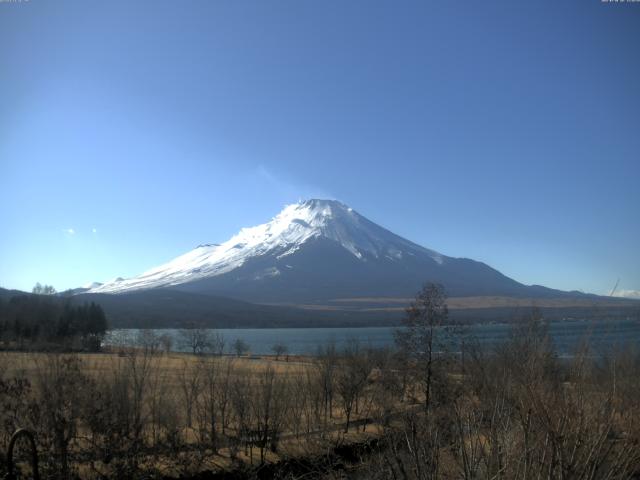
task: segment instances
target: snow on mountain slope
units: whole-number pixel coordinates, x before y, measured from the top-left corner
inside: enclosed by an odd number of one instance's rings
[[[362,262],[372,258],[395,260],[417,255],[430,257],[436,265],[442,265],[448,258],[434,251],[426,249],[402,238],[368,220],[344,204],[331,200],[308,200],[286,207],[268,223],[244,229],[223,244],[205,244],[169,262],[130,279],[119,279],[91,288],[90,293],[119,293],[128,291],[178,285],[231,272],[245,264],[248,260],[267,255],[273,255],[281,259],[293,254],[311,239],[324,238],[332,240]],[[278,276],[279,271],[275,268],[263,274]]]

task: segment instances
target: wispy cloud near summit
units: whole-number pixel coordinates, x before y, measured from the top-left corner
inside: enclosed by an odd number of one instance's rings
[[[617,297],[628,298],[640,299],[640,290],[632,290],[626,289],[628,290],[620,290],[616,292],[615,292],[613,296]]]
[[[297,182],[283,175],[275,173],[263,165],[259,165],[255,171],[256,175],[260,180],[267,184],[284,199],[287,201],[294,198],[301,200],[313,198],[334,199],[336,198],[324,189],[302,182]]]

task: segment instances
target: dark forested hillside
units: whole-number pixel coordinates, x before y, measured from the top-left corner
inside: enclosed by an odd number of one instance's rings
[[[106,331],[108,326],[105,314],[101,307],[94,302],[78,304],[73,304],[69,299],[52,295],[27,294],[19,292],[3,290],[0,296],[0,344],[7,348],[43,347],[52,344],[63,346],[93,350],[99,350],[102,337]]]
[[[230,298],[164,289],[155,289],[121,294],[82,294],[72,297],[72,301],[79,304],[89,302],[99,303],[104,309],[112,327],[117,328],[179,328],[191,324],[195,324],[212,328],[260,328],[283,327],[342,327],[388,325],[397,323],[399,318],[398,312],[371,312],[343,310],[335,311],[314,310],[284,306],[254,304]]]

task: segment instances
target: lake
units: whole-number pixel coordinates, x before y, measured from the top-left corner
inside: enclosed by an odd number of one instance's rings
[[[319,346],[334,342],[339,349],[352,339],[356,339],[364,346],[381,347],[393,345],[395,327],[365,327],[361,328],[285,328],[263,329],[217,329],[213,331],[224,336],[227,352],[236,339],[241,339],[249,345],[251,354],[272,354],[271,347],[278,343],[286,345],[290,354],[314,354]],[[583,321],[579,320],[550,322],[549,331],[559,355],[570,355],[583,340],[588,340],[593,350],[600,353],[607,349],[632,345],[640,345],[640,319],[617,319],[615,320]],[[498,344],[506,340],[512,332],[512,326],[504,324],[483,324],[467,327],[465,337],[471,341],[476,340],[481,344],[489,346]],[[115,338],[129,345],[135,345],[139,330],[133,329],[110,331],[105,340],[106,345],[115,343]],[[180,352],[189,350],[180,345],[179,330],[175,329],[152,330],[158,335],[167,334],[173,338],[172,350]]]

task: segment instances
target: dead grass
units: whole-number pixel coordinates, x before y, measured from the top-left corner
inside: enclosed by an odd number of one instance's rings
[[[161,368],[167,378],[176,377],[182,373],[186,365],[196,365],[198,361],[205,360],[222,363],[231,358],[238,371],[260,374],[270,367],[279,375],[296,375],[304,373],[312,364],[309,358],[301,356],[289,356],[288,362],[283,356],[278,360],[273,356],[246,356],[238,357],[234,356],[212,357],[178,353],[156,355],[152,358],[153,366]],[[4,371],[4,376],[25,376],[29,379],[33,379],[38,364],[46,360],[49,353],[35,352],[0,352],[0,361],[3,367],[0,372]],[[125,361],[125,357],[113,352],[105,352],[103,353],[81,353],[75,354],[82,362],[86,373],[97,376],[111,373],[116,365]]]
[[[270,369],[277,375],[289,379],[305,375],[309,369],[316,369],[310,357],[298,356],[281,357],[277,361],[275,356],[232,356],[216,357],[177,353],[161,353],[149,357],[152,369],[163,386],[163,395],[172,397],[176,406],[182,405],[182,389],[185,372],[190,376],[200,361],[219,363],[222,371],[227,361],[233,361],[233,376],[250,376],[250,383],[258,382],[262,373]],[[308,435],[301,433],[299,437],[291,431],[283,431],[277,453],[266,452],[266,460],[271,463],[286,458],[299,457],[326,453],[326,446],[361,442],[380,434],[381,427],[373,423],[363,426],[352,427],[348,433],[342,432],[346,418],[337,401],[333,405],[329,430]],[[184,473],[178,463],[189,465],[198,463],[198,470],[227,470],[238,460],[249,465],[259,462],[259,448],[254,446],[245,451],[244,447],[235,452],[235,461],[229,447],[221,447],[216,454],[202,455],[203,451],[196,452],[188,448],[184,451],[166,458],[155,453],[141,461],[141,468],[147,464],[165,475],[178,476]],[[37,352],[0,352],[0,377],[24,377],[33,384],[37,383],[38,370],[49,361],[52,354]],[[84,373],[91,378],[108,378],[123,370],[131,357],[114,352],[68,354],[80,358]],[[181,425],[180,434],[186,446],[198,444],[196,426],[188,428],[181,412]],[[76,465],[82,478],[93,478],[92,469],[107,469],[98,459],[92,464],[81,462]],[[74,446],[84,452],[91,447],[86,442],[78,441]],[[368,411],[352,415],[351,421],[355,423],[364,418]],[[146,433],[148,444],[153,442],[150,432]],[[84,437],[87,433],[80,429],[79,436]],[[232,431],[236,427],[229,425]],[[201,455],[197,460],[194,455]]]

